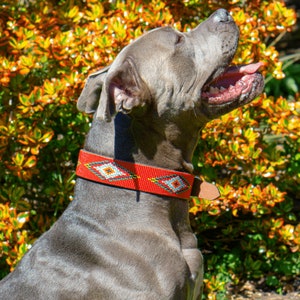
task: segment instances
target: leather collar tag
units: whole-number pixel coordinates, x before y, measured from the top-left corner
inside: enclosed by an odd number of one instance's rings
[[[213,184],[209,183],[205,181],[202,181],[199,177],[195,177],[191,194],[191,196],[195,196],[199,198],[204,198],[210,200],[214,200],[220,197],[220,193],[217,187]]]

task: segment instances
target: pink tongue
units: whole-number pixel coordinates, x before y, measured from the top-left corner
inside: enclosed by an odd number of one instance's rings
[[[252,74],[256,72],[262,65],[263,67],[263,63],[259,62],[257,63],[256,63],[245,65],[241,67],[240,66],[239,73],[249,74]]]

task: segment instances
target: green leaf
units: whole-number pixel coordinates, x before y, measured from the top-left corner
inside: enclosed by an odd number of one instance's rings
[[[279,284],[279,280],[278,279],[275,275],[270,275],[272,276],[267,276],[266,279],[266,284],[269,286],[277,286]]]
[[[11,201],[15,203],[21,199],[25,193],[25,191],[24,187],[18,186],[13,186],[10,190],[9,195],[9,199],[10,197]]]

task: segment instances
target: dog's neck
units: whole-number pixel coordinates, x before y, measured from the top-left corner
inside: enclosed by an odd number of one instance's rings
[[[186,172],[192,172],[193,168],[190,162],[192,153],[198,137],[198,133],[194,136],[180,133],[178,128],[171,124],[165,125],[165,128],[157,127],[155,120],[144,120],[142,122],[120,113],[116,115],[113,122],[108,123],[95,119],[94,120],[86,141],[84,148],[88,151],[117,159],[126,161],[140,163],[157,167]],[[185,137],[179,140],[178,135]]]

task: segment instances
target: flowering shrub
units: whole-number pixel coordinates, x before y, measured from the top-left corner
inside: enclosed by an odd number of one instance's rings
[[[0,252],[3,256],[7,257],[6,260],[7,265],[5,269],[1,269],[0,275],[4,275],[9,270],[8,266],[12,270],[16,264],[26,252],[29,249],[30,245],[28,241],[28,231],[21,228],[29,219],[29,213],[25,212],[17,213],[16,209],[11,207],[7,204],[0,204]]]
[[[283,78],[282,64],[273,42],[281,34],[292,29],[296,19],[295,12],[286,8],[283,1],[178,1],[133,1],[129,2],[89,0],[33,1],[11,1],[0,4],[0,178],[2,187],[0,191],[0,264],[3,277],[8,270],[13,268],[35,238],[48,228],[56,219],[72,198],[74,183],[74,171],[78,154],[89,126],[90,118],[78,112],[74,106],[88,74],[111,63],[121,48],[150,28],[169,25],[181,30],[187,30],[195,26],[217,8],[224,7],[230,11],[240,29],[241,34],[239,47],[233,63],[240,64],[261,60],[264,64],[263,74],[276,79]],[[284,282],[299,273],[300,227],[294,207],[294,202],[299,194],[300,175],[299,170],[300,95],[293,93],[287,99],[280,96],[280,90],[272,94],[273,80],[266,88],[267,92],[245,108],[238,109],[218,120],[210,122],[203,132],[201,140],[194,156],[194,166],[206,180],[216,182],[221,192],[221,198],[213,201],[194,198],[191,202],[191,221],[206,259],[206,280],[205,293],[209,300],[223,294],[228,283],[238,284],[244,280],[265,277],[266,283],[277,289],[284,287]]]

